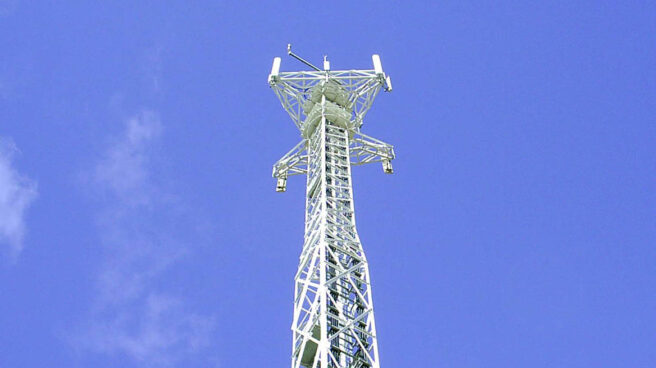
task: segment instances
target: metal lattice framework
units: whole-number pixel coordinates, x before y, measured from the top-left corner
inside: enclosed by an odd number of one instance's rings
[[[273,176],[278,179],[276,191],[285,191],[287,176],[307,174],[305,230],[304,244],[295,281],[293,323],[292,368],[379,368],[377,341],[371,287],[368,264],[356,230],[351,179],[351,166],[373,162],[382,162],[385,173],[392,173],[391,161],[394,157],[393,146],[360,133],[363,118],[381,88],[391,90],[390,80],[382,71],[378,56],[374,55],[374,70],[330,71],[329,63],[324,60],[324,70],[319,70],[290,52],[290,54],[317,70],[279,73],[280,58],[275,59],[269,83],[301,133],[302,140],[273,166]]]

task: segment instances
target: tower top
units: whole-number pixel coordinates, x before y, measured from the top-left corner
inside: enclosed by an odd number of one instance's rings
[[[268,80],[269,84],[279,98],[282,104],[303,136],[307,137],[316,119],[323,113],[340,125],[353,132],[359,132],[365,114],[370,109],[374,99],[382,87],[387,92],[392,91],[391,78],[384,73],[379,55],[372,55],[373,69],[359,70],[331,70],[327,56],[324,56],[323,70],[319,68],[292,52],[291,44],[288,44],[286,53],[312,69],[308,71],[286,72],[280,72],[281,58],[275,56]],[[322,96],[326,97],[327,103],[321,105]]]

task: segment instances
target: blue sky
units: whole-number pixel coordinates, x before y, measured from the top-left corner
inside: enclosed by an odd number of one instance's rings
[[[656,123],[656,6],[649,1],[554,2],[168,2],[36,2],[0,0],[0,363],[0,367],[287,367],[291,348],[292,282],[302,244],[304,180],[292,177],[286,194],[275,193],[270,166],[299,140],[300,136],[265,81],[274,56],[283,56],[282,71],[304,67],[284,54],[288,41],[304,57],[318,64],[326,53],[334,69],[371,68],[371,54],[379,52],[395,91],[377,97],[362,132],[396,145],[395,175],[384,175],[378,164],[354,169],[354,191],[359,232],[370,263],[382,367],[656,367]]]

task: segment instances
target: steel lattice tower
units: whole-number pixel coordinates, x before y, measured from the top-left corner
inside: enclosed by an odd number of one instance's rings
[[[382,161],[384,173],[392,173],[391,161],[394,157],[393,146],[360,133],[363,119],[381,88],[391,92],[391,80],[384,74],[378,55],[373,55],[374,70],[330,70],[329,62],[324,57],[324,69],[321,70],[294,54],[288,45],[288,53],[313,69],[312,71],[280,72],[280,58],[276,56],[268,82],[301,133],[302,140],[273,166],[273,175],[277,180],[276,191],[285,192],[287,176],[307,174],[305,229],[304,243],[295,282],[293,323],[292,368],[379,368],[379,361],[372,295],[368,264],[356,230],[350,166]]]

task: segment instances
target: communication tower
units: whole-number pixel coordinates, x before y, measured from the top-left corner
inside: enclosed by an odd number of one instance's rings
[[[277,179],[276,191],[285,192],[288,176],[305,174],[307,178],[304,243],[295,282],[293,323],[292,368],[379,368],[379,360],[372,294],[368,264],[356,230],[352,189],[351,166],[381,161],[385,173],[393,173],[391,161],[395,156],[391,145],[360,133],[364,117],[381,88],[389,92],[392,88],[390,79],[383,71],[379,56],[373,54],[373,70],[331,70],[329,61],[324,57],[323,71],[292,52],[289,44],[287,53],[312,69],[308,71],[280,72],[281,58],[275,57],[268,81],[301,134],[301,141],[273,166],[273,177]]]

